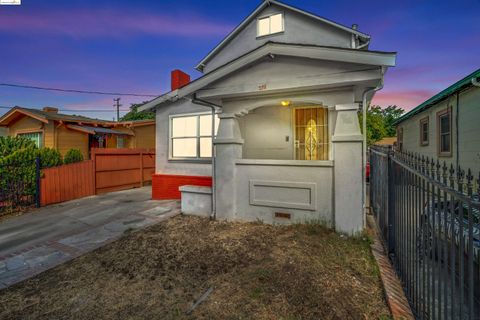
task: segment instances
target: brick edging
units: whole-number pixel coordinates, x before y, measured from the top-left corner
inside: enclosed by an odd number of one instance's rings
[[[386,253],[383,245],[378,236],[378,231],[376,223],[372,216],[367,216],[368,224],[372,230],[373,242],[371,246],[371,249],[380,271],[381,280],[382,282],[387,303],[391,312],[393,319],[415,319],[407,299],[404,293],[403,288]]]

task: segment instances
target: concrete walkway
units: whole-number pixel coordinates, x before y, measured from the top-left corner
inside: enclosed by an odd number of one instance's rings
[[[85,198],[34,210],[29,213],[0,222],[0,289],[7,287],[106,244],[118,238],[128,229],[139,229],[159,222],[180,213],[179,201],[151,201],[151,187],[145,187]]]

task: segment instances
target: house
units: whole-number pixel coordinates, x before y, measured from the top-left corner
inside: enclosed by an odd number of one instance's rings
[[[89,152],[91,148],[155,148],[155,120],[149,120],[122,122],[114,122],[73,115],[59,114],[57,108],[46,107],[41,110],[18,107],[14,107],[0,118],[0,127],[8,128],[8,136],[23,136],[36,142],[38,147],[47,147],[57,149],[63,156],[70,149],[80,149],[85,159],[89,159]]]
[[[4,128],[0,127],[0,136],[8,136],[8,132],[7,128]]]
[[[370,36],[358,30],[356,24],[350,28],[280,2],[271,0],[263,2],[195,66],[204,75],[191,82],[188,75],[178,70],[172,72],[172,90],[144,104],[139,110],[155,110],[157,131],[156,154],[156,173],[153,178],[152,194],[155,199],[182,198],[182,211],[191,214],[210,214],[218,219],[252,221],[261,220],[267,223],[282,223],[320,221],[341,231],[353,235],[364,228],[363,202],[364,146],[357,115],[358,111],[370,101],[376,90],[381,88],[386,69],[395,65],[396,53],[368,50]]]
[[[395,123],[397,129],[398,143],[398,148],[411,152],[415,152],[424,156],[446,162],[449,167],[451,165],[465,169],[470,169],[474,172],[480,172],[480,68],[432,97],[398,119]]]
[[[397,137],[395,136],[393,137],[385,137],[380,140],[375,142],[374,144],[376,145],[385,146],[391,146],[395,145],[397,141]]]

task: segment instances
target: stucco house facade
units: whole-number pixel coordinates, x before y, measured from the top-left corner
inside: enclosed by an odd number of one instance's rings
[[[212,215],[219,219],[251,221],[259,220],[269,223],[320,221],[343,233],[356,234],[364,228],[363,141],[357,114],[381,87],[386,69],[395,65],[396,54],[391,52],[368,51],[370,36],[357,30],[357,26],[347,27],[277,1],[264,1],[195,67],[204,74],[190,83],[189,75],[177,70],[172,73],[172,91],[150,101],[138,109],[156,111],[156,173],[152,180],[153,198],[160,199],[182,198],[182,210],[187,213]]]
[[[432,97],[401,117],[395,122],[397,129],[397,147],[410,152],[414,152],[424,156],[446,162],[448,166],[460,167],[465,170],[470,169],[475,173],[480,173],[480,68]]]

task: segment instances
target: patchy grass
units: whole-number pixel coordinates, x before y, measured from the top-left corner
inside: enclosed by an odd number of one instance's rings
[[[368,236],[351,239],[339,235],[317,224],[285,226],[273,226],[256,223],[243,224],[212,221],[200,218],[179,216],[146,229],[125,235],[122,239],[10,288],[0,292],[0,319],[64,319],[68,318],[95,319],[342,319],[365,319],[388,318],[389,312],[383,296],[378,269],[370,252]],[[187,314],[194,302],[211,287],[213,291],[191,314]]]

